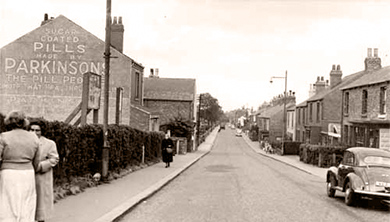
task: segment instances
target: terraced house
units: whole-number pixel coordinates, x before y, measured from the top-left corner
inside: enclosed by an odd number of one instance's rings
[[[342,77],[342,73],[340,65],[333,65],[330,74],[330,82],[325,80],[324,77],[317,77],[317,81],[314,85],[315,94],[305,101],[297,105],[296,113],[297,131],[297,141],[313,144],[341,144],[341,112],[342,94],[340,88],[350,83],[365,74],[365,71],[349,75],[343,78]]]
[[[381,60],[378,56],[378,50],[374,48],[374,53],[372,56],[372,49],[368,49],[368,56],[365,61],[365,68],[364,75],[352,82],[342,87],[343,104],[342,115],[342,132],[344,145],[353,146],[360,146],[384,149],[390,151],[390,118],[389,114],[390,110],[390,100],[388,95],[390,86],[390,66],[381,68]]]

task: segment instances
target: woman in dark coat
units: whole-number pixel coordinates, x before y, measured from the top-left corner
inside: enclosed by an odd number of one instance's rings
[[[169,134],[168,132],[165,136],[165,139],[162,140],[162,156],[163,162],[167,163],[166,164],[166,168],[170,167],[170,162],[174,161],[173,160],[173,152],[167,152],[167,148],[169,148],[173,149],[174,145],[173,140],[169,138]]]

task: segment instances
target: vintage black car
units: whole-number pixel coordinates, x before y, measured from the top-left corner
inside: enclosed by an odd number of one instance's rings
[[[327,184],[327,195],[334,198],[336,191],[345,192],[345,203],[349,206],[354,205],[361,197],[376,198],[380,198],[384,204],[390,204],[390,152],[388,151],[375,148],[356,147],[352,148],[348,148],[344,153],[343,159],[338,167],[330,167],[327,172],[326,180]]]

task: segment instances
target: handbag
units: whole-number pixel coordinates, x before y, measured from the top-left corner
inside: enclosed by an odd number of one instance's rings
[[[167,148],[166,149],[167,154],[168,153],[172,153],[173,151],[173,149],[169,147]]]
[[[169,153],[173,153],[172,145],[168,145],[167,149],[166,147],[166,152]]]

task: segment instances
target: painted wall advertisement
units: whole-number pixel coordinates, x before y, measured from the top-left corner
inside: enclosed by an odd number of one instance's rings
[[[64,115],[69,114],[74,107],[81,101],[83,74],[87,72],[92,72],[100,75],[104,74],[103,45],[99,40],[63,16],[59,16],[58,18],[34,30],[2,48],[0,52],[0,78],[1,112],[4,114],[14,109],[22,109],[30,116],[40,116],[50,119],[57,119],[62,120],[66,118]]]

